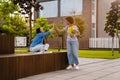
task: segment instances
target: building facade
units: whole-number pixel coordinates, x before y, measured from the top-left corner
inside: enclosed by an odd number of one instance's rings
[[[114,0],[37,0],[41,2],[39,3],[45,8],[41,11],[37,12],[37,14],[35,14],[35,17],[42,17],[42,16],[48,19],[49,23],[58,23],[63,22],[64,24],[64,17],[69,16],[78,16],[82,17],[85,21],[86,26],[85,29],[84,35],[83,37],[79,39],[79,44],[80,44],[79,48],[82,49],[89,49],[89,38],[108,37],[109,37],[104,31],[105,20],[106,16],[105,15],[109,10],[111,2],[116,1]],[[58,44],[59,46],[62,43],[64,44],[64,49],[66,45],[66,39],[64,36],[63,42],[62,42],[61,42],[59,38],[50,39],[49,41],[50,45],[52,44],[51,48],[52,47],[57,47],[57,46],[56,42],[57,43],[61,43],[59,44]]]
[[[97,37],[102,38],[110,37],[111,36],[107,36],[109,35],[105,33],[104,28],[106,17],[106,13],[109,12],[111,5],[112,2],[116,0],[98,0],[97,5]]]

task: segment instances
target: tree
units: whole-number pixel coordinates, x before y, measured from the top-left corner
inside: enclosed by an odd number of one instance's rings
[[[0,11],[1,15],[5,15],[4,16],[11,14],[9,13],[13,13],[13,12],[18,10],[18,6],[13,4],[12,0],[0,0]]]
[[[19,15],[13,15],[15,16],[11,16],[9,19],[9,24],[8,22],[3,24],[2,28],[1,26],[0,29],[0,33],[13,34],[17,36],[28,36],[29,32],[29,29],[27,25],[26,24],[25,19],[22,19],[24,18]]]
[[[111,35],[112,39],[112,45],[114,40],[115,35],[118,37],[119,41],[119,54],[120,52],[120,35],[119,37],[120,29],[120,2],[117,0],[113,2],[112,1],[110,10],[107,14],[106,12],[106,21],[104,31],[109,34],[110,37]],[[113,54],[113,44],[112,46],[112,56]]]
[[[29,28],[27,24],[26,23],[25,17],[23,17],[19,15],[14,15],[16,16],[13,16],[9,19],[11,19],[10,23],[13,27],[14,25],[13,30],[14,30],[16,35],[19,36],[28,36],[29,34]]]
[[[83,37],[86,25],[85,26],[85,21],[83,20],[84,19],[78,16],[76,16],[74,17],[75,23],[75,25],[77,25],[80,33],[80,37]]]
[[[0,33],[11,34],[15,34],[15,31],[13,29],[14,26],[10,25],[2,25],[4,26],[0,27]]]
[[[35,26],[34,26],[32,31],[33,37],[34,38],[36,34],[36,29],[38,28],[42,28],[44,32],[46,32],[50,30],[53,26],[53,24],[49,24],[46,18],[42,17],[41,18],[37,18],[36,21]],[[49,37],[53,37],[54,36],[50,34]],[[46,40],[47,42],[47,38],[46,36]]]
[[[62,39],[62,44],[60,45],[59,43],[58,51],[60,51],[61,47],[63,50],[64,46],[64,34],[66,33],[58,33],[55,31],[54,35],[58,37],[61,37]],[[64,27],[63,22],[61,22],[57,24],[57,26],[59,29],[63,29]]]
[[[13,4],[12,0],[0,0],[0,27],[5,23],[9,22],[10,20],[9,21],[10,14],[14,13],[14,11],[16,11],[20,8],[18,6]]]
[[[25,21],[25,20],[22,19],[20,15],[16,15],[13,13],[19,9],[20,8],[16,5],[14,5],[12,0],[0,0],[0,33],[13,34],[14,34],[18,36],[27,36],[29,31],[28,32],[29,27],[28,29]]]
[[[37,12],[40,8],[42,11],[43,7],[39,4],[40,3],[35,1],[37,0],[13,0],[13,3],[20,6],[20,8],[19,12],[22,14],[27,14],[29,17],[29,27],[30,31],[29,36],[29,41],[28,45],[30,45],[32,37],[32,28],[31,24],[32,18],[32,8],[34,8]]]
[[[4,18],[2,16],[0,12],[0,28],[2,26],[4,22]]]

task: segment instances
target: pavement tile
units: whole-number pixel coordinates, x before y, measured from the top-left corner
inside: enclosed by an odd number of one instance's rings
[[[67,69],[52,72],[41,74],[36,75],[23,78],[17,80],[120,80],[120,59],[112,59],[114,60],[106,59],[97,59],[83,58],[79,58],[80,65],[79,63],[80,69],[78,70],[73,69],[71,70],[65,70]]]

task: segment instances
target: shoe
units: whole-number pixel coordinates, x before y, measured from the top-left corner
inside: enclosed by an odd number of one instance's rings
[[[66,69],[68,70],[73,68],[72,65],[69,65]]]
[[[37,52],[34,53],[36,54],[44,54],[44,49],[43,51]]]
[[[52,51],[45,51],[44,54],[54,53]]]
[[[78,65],[74,66],[74,69],[79,70],[80,69]]]

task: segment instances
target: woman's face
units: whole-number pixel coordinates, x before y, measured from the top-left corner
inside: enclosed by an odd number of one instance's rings
[[[42,27],[41,29],[40,27],[41,32],[44,32]]]
[[[66,24],[69,25],[71,24],[66,20]]]

